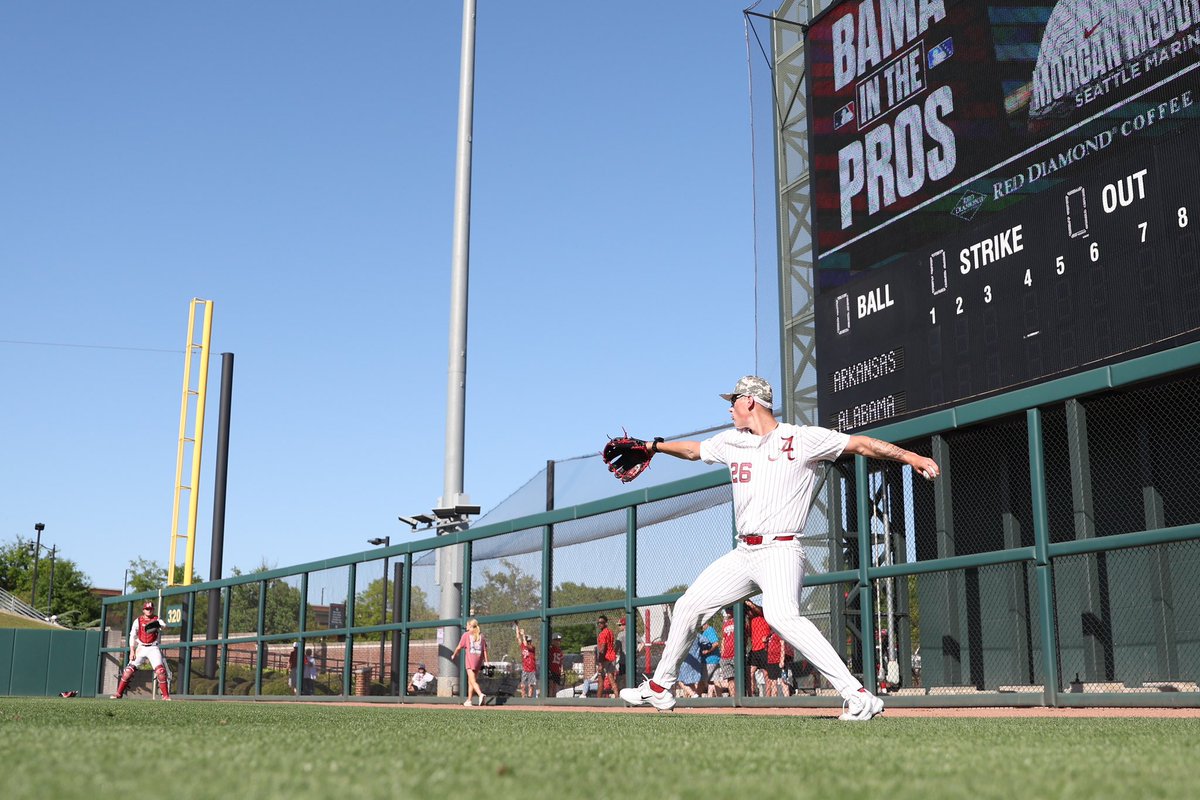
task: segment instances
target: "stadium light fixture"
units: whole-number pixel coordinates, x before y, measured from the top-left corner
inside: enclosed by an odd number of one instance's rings
[[[36,592],[38,576],[38,569],[41,549],[40,538],[46,526],[41,522],[35,523],[36,541],[33,547],[34,562],[30,603],[31,607],[36,608]]]
[[[403,524],[408,525],[415,532],[418,526],[431,526],[435,520],[434,517],[424,514],[415,514],[411,516],[398,516],[398,520]]]
[[[463,529],[469,521],[469,517],[480,514],[481,506],[457,504],[450,507],[443,507],[435,508],[432,512],[438,520],[434,526],[437,534],[450,533]]]
[[[432,513],[439,519],[462,519],[469,516],[479,515],[481,507],[477,505],[455,505],[450,507],[442,507],[433,509]]]

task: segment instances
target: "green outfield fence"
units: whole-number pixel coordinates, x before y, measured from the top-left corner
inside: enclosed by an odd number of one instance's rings
[[[937,482],[915,481],[908,467],[856,458],[829,467],[802,538],[809,563],[802,607],[868,686],[890,694],[892,705],[1200,706],[1200,503],[1193,460],[1200,437],[1193,413],[1200,405],[1200,345],[1189,345],[872,431],[939,460],[944,474]],[[621,681],[632,686],[657,662],[673,602],[704,565],[733,545],[728,474],[719,471],[598,501],[376,550],[185,587],[105,599],[98,691],[111,691],[124,658],[127,621],[146,597],[183,613],[165,648],[181,696],[289,696],[287,653],[298,641],[318,662],[314,698],[364,696],[387,702],[452,700],[407,693],[406,678],[420,661],[437,670],[439,627],[461,625],[473,610],[490,642],[489,694],[511,703],[609,703],[578,694],[593,672],[596,614],[632,619],[622,643],[630,662]],[[686,702],[729,705],[836,705],[838,698],[798,661],[791,670],[791,696],[764,696],[742,668],[734,696]],[[436,554],[441,548],[462,546],[464,559],[463,617],[437,620]],[[512,623],[519,622],[538,643],[540,700],[514,698],[520,665]],[[565,635],[568,697],[550,699],[544,646],[555,632]],[[210,592],[220,621],[216,638],[205,639]],[[443,691],[461,692],[461,674],[442,676]],[[150,692],[147,673],[137,691]]]

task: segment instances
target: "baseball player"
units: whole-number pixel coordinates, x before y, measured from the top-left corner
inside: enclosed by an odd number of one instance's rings
[[[654,676],[635,688],[621,690],[621,698],[631,705],[651,705],[660,710],[671,710],[676,702],[671,690],[677,679],[677,669],[699,626],[719,609],[761,591],[766,622],[823,674],[844,699],[842,720],[866,721],[883,712],[883,702],[864,688],[813,623],[799,613],[799,600],[803,582],[803,551],[799,540],[818,475],[818,462],[835,460],[846,453],[909,464],[916,473],[931,480],[939,476],[939,466],[932,460],[883,441],[863,436],[852,436],[819,427],[779,423],[772,413],[772,386],[760,376],[744,376],[723,399],[729,401],[733,427],[703,441],[655,442],[654,450],[682,459],[726,464],[730,470],[738,545],[702,571],[675,605],[672,626]]]
[[[129,636],[130,659],[122,674],[112,699],[121,699],[134,673],[141,664],[148,660],[153,667],[163,700],[171,700],[168,688],[169,676],[159,647],[162,628],[161,620],[154,614],[154,603],[147,601],[143,607],[142,614],[134,620]]]

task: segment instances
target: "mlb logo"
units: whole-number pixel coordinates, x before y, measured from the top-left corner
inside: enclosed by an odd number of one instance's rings
[[[954,46],[952,37],[950,37],[930,49],[927,56],[927,68],[931,69],[939,65],[949,59],[954,53]]]
[[[849,123],[854,121],[855,117],[855,106],[854,101],[852,101],[836,111],[834,117],[834,130],[837,130]]]

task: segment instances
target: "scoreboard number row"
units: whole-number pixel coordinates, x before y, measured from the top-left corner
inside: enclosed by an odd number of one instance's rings
[[[1088,235],[1087,227],[1086,192],[1082,186],[1066,193],[1068,234],[1070,239]],[[930,283],[931,295],[936,296],[945,293],[948,288],[948,269],[945,249],[940,249],[929,256]],[[1121,181],[1105,187],[1104,210],[1109,214],[1120,205],[1128,205],[1124,195],[1112,187],[1119,187]],[[1178,229],[1186,229],[1190,224],[1189,211],[1187,205],[1176,208],[1175,219]],[[1101,255],[1100,243],[1094,240],[1088,244],[1088,257],[1092,263],[1098,263]],[[1145,197],[1142,181],[1147,170],[1143,170],[1126,179],[1130,184],[1130,195],[1134,179],[1138,182],[1139,198]],[[1136,224],[1140,243],[1146,244],[1150,222],[1143,221]],[[1054,270],[1056,275],[1063,276],[1066,271],[1066,259],[1062,254],[1055,257]],[[1033,268],[1026,268],[1022,282],[1027,287],[1033,287]],[[955,299],[955,316],[965,312],[963,297],[958,295]],[[983,287],[984,303],[992,303],[992,290],[990,284]],[[938,325],[936,307],[930,307],[929,314],[931,325]],[[1074,220],[1083,222],[1078,228],[1072,225],[1072,203],[1075,204]],[[1113,198],[1108,197],[1109,190],[1113,190]]]

